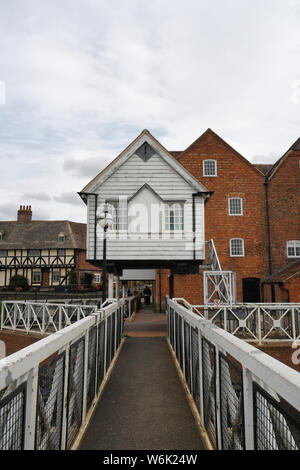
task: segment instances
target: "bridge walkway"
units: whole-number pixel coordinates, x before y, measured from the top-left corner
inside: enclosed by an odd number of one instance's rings
[[[204,448],[202,441],[178,374],[165,337],[167,330],[166,315],[153,313],[150,308],[146,306],[137,314],[132,322],[126,322],[125,331],[126,339],[107,384],[99,401],[80,445],[80,450],[200,450]]]

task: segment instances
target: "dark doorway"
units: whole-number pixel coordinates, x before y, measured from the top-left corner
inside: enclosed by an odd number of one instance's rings
[[[92,279],[93,279],[92,273],[85,272],[84,275],[83,283],[85,288],[90,288],[92,283]]]
[[[256,278],[247,278],[243,279],[243,302],[248,303],[256,303],[260,302],[261,297],[260,296],[260,279]]]

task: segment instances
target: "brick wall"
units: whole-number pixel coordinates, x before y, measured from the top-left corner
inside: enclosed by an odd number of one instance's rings
[[[6,348],[6,356],[10,355],[24,348],[33,344],[43,338],[42,336],[37,336],[29,335],[19,332],[4,331],[0,331],[0,341],[4,341]]]
[[[269,203],[270,223],[271,245],[272,267],[274,272],[282,268],[294,260],[287,257],[287,253],[286,244],[288,240],[300,240],[300,168],[299,164],[300,160],[300,151],[295,151],[291,150],[283,160],[274,173],[269,182]]]
[[[293,364],[292,360],[292,356],[295,351],[296,350],[291,347],[291,343],[287,343],[283,344],[275,345],[270,344],[262,345],[263,346],[256,345],[256,347],[271,356],[290,367],[300,372],[300,365]],[[300,355],[299,353],[299,357],[300,359]]]
[[[86,271],[92,272],[94,274],[98,273],[102,273],[102,269],[98,268],[95,266],[91,264],[86,261],[86,254],[87,254],[86,250],[76,250],[76,268],[78,283],[79,286],[81,286],[80,278],[84,273]]]
[[[266,218],[264,184],[264,176],[257,171],[254,167],[211,131],[209,130],[194,143],[178,160],[209,190],[215,192],[205,205],[205,240],[213,239],[218,253],[222,269],[235,271],[237,275],[237,301],[243,301],[242,279],[252,277],[262,279],[268,274],[268,265],[266,239]],[[230,258],[229,242],[231,238],[243,238],[245,246],[245,258]],[[241,197],[243,201],[243,216],[228,216],[228,197]],[[203,159],[216,159],[218,168],[218,177],[203,177]]]

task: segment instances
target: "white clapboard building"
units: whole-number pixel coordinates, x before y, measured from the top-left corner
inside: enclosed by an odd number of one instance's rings
[[[96,221],[106,203],[113,216],[113,226],[107,231],[107,258],[109,271],[122,276],[123,270],[167,268],[174,272],[191,273],[197,272],[205,257],[205,239],[204,206],[210,195],[209,191],[178,162],[148,131],[144,130],[125,150],[102,171],[79,193],[87,206],[87,260],[100,266],[103,256],[103,230]]]

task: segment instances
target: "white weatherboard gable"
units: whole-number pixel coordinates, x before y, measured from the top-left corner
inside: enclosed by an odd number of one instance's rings
[[[155,151],[156,155],[160,157],[190,185],[194,188],[195,192],[208,192],[208,190],[195,178],[179,163],[166,151],[162,148],[152,136],[145,132],[130,146],[127,151],[122,154],[115,162],[112,162],[111,166],[106,169],[88,185],[88,192],[98,192],[105,181],[106,181],[126,163],[146,141]],[[143,164],[151,163],[152,157],[145,163],[141,158],[137,156]]]

